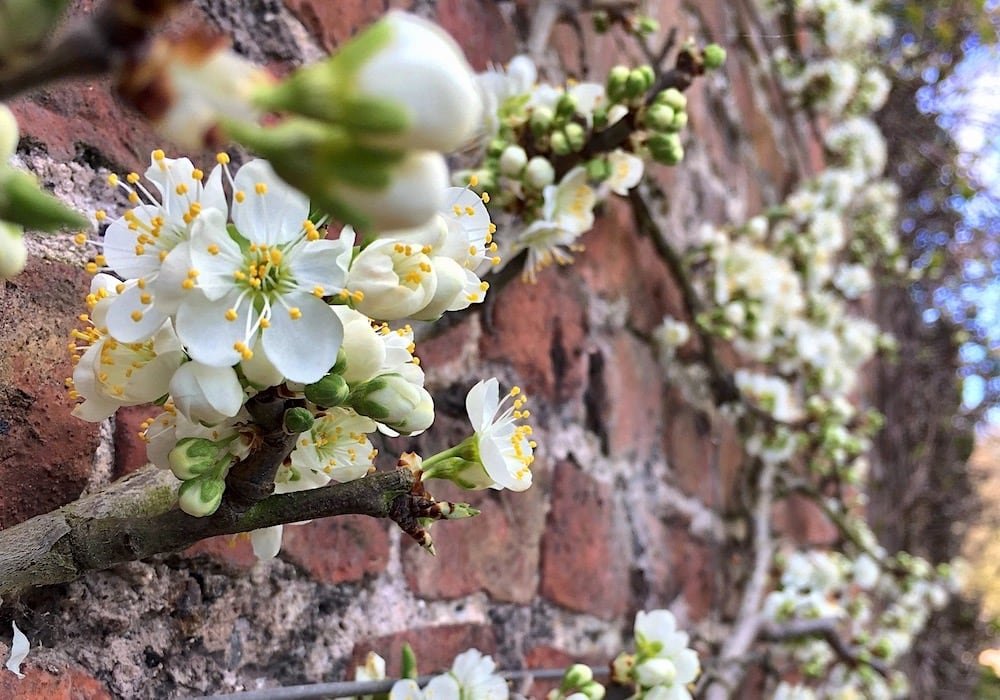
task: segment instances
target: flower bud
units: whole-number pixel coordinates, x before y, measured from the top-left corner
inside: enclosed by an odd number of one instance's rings
[[[703,63],[705,67],[710,70],[714,70],[719,68],[724,64],[726,57],[726,52],[724,48],[717,44],[713,43],[706,46],[703,50]]]
[[[550,128],[555,115],[550,108],[543,106],[538,106],[533,109],[530,120],[530,127],[534,136],[539,137],[547,133]]]
[[[379,376],[356,387],[351,393],[348,400],[348,405],[361,415],[371,418],[401,433],[412,433],[425,430],[433,421],[433,400],[425,389],[406,380],[403,376],[394,373]]]
[[[553,182],[555,177],[555,173],[554,168],[547,158],[540,156],[535,156],[528,161],[524,173],[524,181],[530,186],[537,189],[541,189]]]
[[[302,407],[293,407],[286,410],[283,417],[284,430],[288,434],[296,434],[309,431],[315,422],[315,418],[309,409]]]
[[[563,93],[558,99],[556,104],[555,115],[557,119],[570,119],[574,114],[577,107],[577,101],[574,96],[568,93]]]
[[[54,197],[41,190],[35,177],[26,173],[0,163],[0,220],[8,221],[30,229],[53,231],[63,227],[83,228],[90,225],[88,220],[80,214],[65,206]]]
[[[586,166],[588,179],[599,182],[608,178],[611,174],[611,168],[606,158],[595,158],[587,162]]]
[[[5,221],[0,221],[0,280],[12,277],[23,271],[26,261],[27,253],[20,227],[15,224]]]
[[[658,133],[653,135],[647,140],[646,144],[654,160],[666,165],[675,165],[683,159],[683,148],[679,136],[675,133],[668,133],[666,134]]]
[[[571,152],[569,142],[564,132],[560,131],[556,131],[550,135],[550,147],[553,153],[558,156],[566,155]]]
[[[669,130],[676,132],[680,131],[688,124],[688,114],[683,111],[676,112],[672,123]]]
[[[574,664],[566,670],[561,686],[562,689],[567,690],[579,688],[593,680],[593,671],[589,666],[582,664]]]
[[[659,31],[660,23],[653,17],[643,15],[638,18],[638,22],[636,24],[636,32],[640,35],[650,35]]]
[[[16,149],[19,138],[19,133],[16,119],[10,109],[5,105],[0,102],[0,163],[6,162],[12,156]]]
[[[674,121],[675,113],[673,109],[665,104],[659,103],[655,103],[644,113],[644,124],[649,128],[661,131],[666,131],[670,129]]]
[[[645,74],[637,69],[630,71],[625,86],[625,95],[629,98],[634,99],[642,95],[648,88]]]
[[[591,18],[594,31],[599,34],[604,34],[611,28],[610,17],[606,11],[601,10],[593,12]]]
[[[588,700],[601,700],[605,697],[606,691],[605,687],[601,684],[595,681],[591,681],[580,687],[580,692],[587,697]]]
[[[527,155],[522,147],[515,145],[510,145],[500,154],[499,165],[501,173],[509,177],[518,177],[523,170],[528,160]]]
[[[610,102],[618,102],[626,95],[626,85],[632,72],[625,66],[621,65],[617,65],[610,70],[606,82],[606,93]]]
[[[221,502],[225,487],[224,480],[213,476],[202,476],[184,482],[181,486],[178,493],[178,505],[183,512],[195,517],[203,517],[211,515],[217,510]]]
[[[350,388],[343,376],[331,372],[318,381],[306,386],[304,391],[306,399],[322,408],[327,408],[339,406],[346,400],[350,392]]]
[[[586,131],[582,125],[572,122],[565,126],[563,130],[570,148],[574,152],[580,151],[586,143]]]
[[[675,664],[669,658],[651,658],[639,664],[635,669],[635,676],[641,686],[647,687],[651,687],[659,685],[673,685],[677,674]]]
[[[658,103],[665,104],[675,110],[675,112],[682,111],[686,109],[687,100],[684,94],[677,89],[672,87],[660,92],[654,100]]]
[[[215,468],[220,459],[226,452],[225,448],[207,438],[190,437],[179,440],[169,453],[168,458],[170,469],[178,479],[185,481],[198,477]]]
[[[259,93],[261,104],[270,109],[285,110],[345,127],[361,139],[373,144],[395,148],[453,151],[468,139],[480,122],[482,107],[473,73],[460,48],[441,28],[412,14],[395,11],[363,31],[327,60],[300,70],[274,89]]]
[[[633,681],[632,676],[632,672],[635,666],[636,659],[634,655],[623,652],[613,660],[611,665],[612,675],[612,681],[621,685],[631,685]]]

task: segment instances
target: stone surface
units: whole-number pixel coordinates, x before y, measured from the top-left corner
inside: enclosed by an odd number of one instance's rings
[[[355,645],[351,662],[348,666],[351,679],[355,666],[363,665],[368,652],[374,651],[386,659],[386,673],[388,677],[398,677],[403,643],[409,643],[415,653],[419,672],[425,674],[440,672],[450,668],[454,657],[466,650],[475,648],[485,654],[491,654],[497,646],[493,631],[488,626],[472,624],[455,624],[412,629],[407,631],[362,641]]]
[[[327,50],[331,50],[377,19],[390,7],[408,9],[414,4],[405,0],[393,0],[392,2],[378,3],[361,0],[348,0],[341,2],[329,2],[325,0],[284,0],[286,4],[306,27],[320,42]]]
[[[347,515],[318,520],[302,525],[286,526],[283,532],[282,557],[304,568],[314,580],[330,584],[357,581],[368,575],[374,575],[384,570],[388,562],[389,541],[386,522],[362,515]]]
[[[63,382],[72,373],[72,366],[66,345],[79,313],[85,309],[83,298],[89,286],[88,276],[82,271],[60,263],[32,260],[24,273],[13,280],[0,281],[0,307],[7,311],[0,315],[0,477],[5,486],[0,495],[0,528],[7,527],[35,515],[49,511],[76,498],[87,483],[98,443],[98,425],[84,422],[70,415],[72,405]]]
[[[603,619],[614,619],[624,614],[631,598],[629,575],[629,550],[619,534],[621,513],[616,509],[611,488],[596,481],[570,462],[562,462],[556,466],[553,479],[551,508],[542,546],[541,593],[545,598],[572,610],[589,613]]]

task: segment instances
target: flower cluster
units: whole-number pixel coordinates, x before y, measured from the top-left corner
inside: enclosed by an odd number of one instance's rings
[[[692,700],[688,687],[699,676],[701,669],[697,652],[689,647],[689,634],[677,629],[676,621],[672,613],[667,610],[654,610],[649,612],[641,611],[636,615],[634,629],[636,652],[632,654],[623,652],[612,663],[612,681],[635,688],[635,697],[647,700]]]
[[[393,685],[388,695],[390,700],[505,700],[510,696],[506,680],[495,672],[496,666],[492,658],[474,649],[470,649],[455,657],[451,670],[433,677],[423,688],[412,678],[404,678]],[[379,655],[371,653],[364,667],[356,667],[355,679],[360,681],[379,680],[385,678],[385,662]]]
[[[537,82],[537,68],[527,56],[516,56],[507,67],[480,74],[479,84],[485,100],[484,128],[488,138],[484,160],[478,169],[456,174],[463,182],[472,179],[479,191],[490,191],[495,206],[518,218],[522,225],[516,237],[500,241],[505,258],[525,253],[524,277],[533,282],[539,270],[552,264],[570,264],[581,236],[594,226],[594,208],[612,193],[623,197],[640,182],[647,160],[674,166],[682,160],[684,152],[680,134],[687,124],[686,97],[674,86],[654,93],[654,72],[650,66],[611,68],[605,83],[571,82],[560,88]],[[698,61],[718,68],[725,54],[715,45],[700,53]]]

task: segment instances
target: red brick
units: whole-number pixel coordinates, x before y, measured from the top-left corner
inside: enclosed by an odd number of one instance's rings
[[[90,475],[94,450],[98,443],[98,425],[82,421],[70,415],[72,404],[67,395],[63,380],[73,372],[67,345],[70,332],[77,324],[76,317],[85,308],[83,298],[90,282],[81,270],[62,264],[32,259],[23,274],[0,284],[0,337],[0,479],[5,486],[0,495],[0,528],[9,526],[72,501],[80,494]]]
[[[649,345],[628,334],[619,334],[611,340],[610,355],[604,362],[607,400],[602,412],[607,434],[607,443],[611,456],[631,458],[638,463],[647,460],[658,447],[663,426],[663,372]]]
[[[248,534],[241,534],[237,535],[227,535],[212,537],[198,542],[184,550],[183,555],[191,557],[202,555],[219,560],[237,569],[248,569],[254,566],[258,560],[252,549],[251,541]]]
[[[146,443],[138,436],[143,422],[159,413],[159,408],[148,406],[140,406],[124,407],[118,410],[115,416],[115,432],[114,437],[115,461],[113,478],[118,478],[134,471],[147,464]]]
[[[411,9],[413,2],[405,0],[394,0],[390,2],[378,3],[365,0],[341,0],[337,2],[330,2],[326,0],[285,0],[286,5],[327,50],[331,50],[380,17],[390,8]]]
[[[549,270],[542,271],[536,285],[513,281],[498,293],[491,314],[485,319],[480,344],[482,359],[509,362],[529,396],[540,394],[560,401],[578,395],[586,380],[585,334],[586,318],[582,293],[574,270]]]
[[[733,496],[737,479],[743,460],[743,453],[735,431],[726,421],[718,419],[713,427],[702,412],[686,403],[677,392],[671,392],[668,397],[666,412],[667,418],[664,448],[672,469],[672,481],[688,494],[696,497],[710,507],[720,507],[730,502]]]
[[[474,70],[483,71],[491,64],[504,64],[516,53],[515,33],[499,10],[497,3],[487,0],[439,0],[436,4],[436,21],[457,40],[463,49]]]
[[[571,610],[590,613],[603,619],[612,620],[625,614],[630,600],[629,544],[621,534],[619,515],[614,506],[611,487],[598,482],[571,463],[563,462],[556,466],[553,483],[552,502],[548,525],[543,538],[541,592],[544,597]]]
[[[792,494],[775,503],[772,510],[772,517],[776,532],[785,534],[801,545],[835,545],[841,535],[837,529],[812,500],[799,494]]]
[[[463,377],[468,366],[474,362],[478,354],[478,346],[473,331],[474,325],[469,318],[441,330],[434,329],[433,334],[425,339],[418,340],[416,352],[427,375],[425,386],[446,385],[455,377]]]
[[[348,673],[353,679],[354,667],[363,665],[368,652],[374,651],[385,659],[387,677],[399,677],[402,645],[408,642],[415,652],[419,673],[426,674],[439,672],[450,668],[454,657],[468,649],[475,648],[485,654],[493,654],[496,649],[496,641],[492,628],[484,625],[470,624],[454,624],[414,629],[375,638],[357,643],[354,648]]]
[[[346,515],[321,519],[302,525],[285,526],[283,533],[282,551],[279,556],[294,562],[307,570],[312,578],[321,582],[333,584],[361,580],[364,576],[378,574],[387,566],[389,554],[389,541],[386,522],[362,515]]]
[[[404,548],[403,565],[409,586],[417,595],[427,598],[457,598],[479,591],[486,591],[496,601],[530,604],[536,592],[541,539],[545,521],[547,469],[537,464],[534,472],[535,482],[528,491],[520,493],[488,491],[465,492],[449,484],[434,483],[434,495],[441,500],[467,501],[481,510],[481,514],[468,521],[438,523],[432,531],[438,556],[432,557],[408,539]]]
[[[109,700],[112,696],[101,682],[84,671],[76,668],[70,668],[56,674],[29,665],[21,668],[26,678],[20,679],[6,671],[0,672],[0,699],[5,700]]]

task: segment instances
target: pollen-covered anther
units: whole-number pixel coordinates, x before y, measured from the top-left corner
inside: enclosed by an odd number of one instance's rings
[[[227,153],[223,152],[216,153],[216,162],[221,165],[226,165],[230,163],[230,157]]]
[[[135,310],[131,312],[130,317],[132,321],[137,323],[141,321],[143,317],[143,313],[139,310]]]
[[[479,184],[479,179],[477,175],[473,174],[469,176],[468,185],[473,188]]]
[[[260,182],[255,184],[255,192],[259,195],[265,195],[268,190],[266,183]]]
[[[302,316],[301,310],[297,307],[292,307],[288,309],[289,317],[293,320],[299,320]]]
[[[313,295],[319,298],[325,297],[325,292],[324,288],[320,285],[313,286],[312,293]]]
[[[233,344],[233,349],[240,353],[243,360],[249,360],[253,358],[253,353],[246,344],[245,342],[239,341]]]
[[[238,316],[236,309],[232,308],[228,308],[225,312],[224,316],[227,321],[233,322],[237,320]]]
[[[240,190],[234,193],[234,200],[238,203],[242,203],[246,200],[246,195],[244,191]]]
[[[490,196],[488,192],[483,192],[481,196],[481,199],[484,204],[489,203],[490,199]]]
[[[218,245],[213,243],[209,245],[206,249],[210,254],[214,256],[219,254],[220,250]]]

